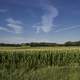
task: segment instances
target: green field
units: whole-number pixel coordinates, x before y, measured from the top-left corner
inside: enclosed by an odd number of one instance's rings
[[[0,80],[80,80],[80,75],[79,77],[80,71],[80,47],[0,47]]]

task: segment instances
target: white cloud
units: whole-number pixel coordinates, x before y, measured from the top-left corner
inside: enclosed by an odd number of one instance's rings
[[[9,18],[5,20],[8,22],[7,26],[11,28],[15,33],[22,33],[23,27],[22,25],[24,24],[22,22],[18,20],[14,20],[13,18]]]
[[[13,24],[24,24],[22,22],[18,20],[14,20],[13,18],[9,18],[5,20],[8,21],[6,22]]]
[[[0,31],[3,31],[15,33],[17,34],[22,33],[23,29],[23,23],[21,21],[12,19],[13,18],[10,18],[6,19],[7,23],[6,23],[5,27],[0,27]]]
[[[38,32],[40,32],[40,30],[44,32],[48,32],[51,31],[54,26],[54,20],[58,15],[58,10],[53,6],[49,4],[43,4],[45,5],[41,8],[46,12],[41,16],[41,21],[40,22],[35,24],[35,25],[32,26],[37,29],[35,30]]]
[[[22,26],[17,24],[13,24],[10,23],[6,25],[11,28],[15,33],[22,33],[23,26],[22,28]]]
[[[74,26],[68,27],[61,29],[56,30],[53,32],[60,32],[69,30],[73,29],[80,28],[80,25],[76,25]]]
[[[8,11],[7,9],[0,9],[0,13],[4,13]]]
[[[0,31],[5,31],[10,32],[8,29],[0,26]]]

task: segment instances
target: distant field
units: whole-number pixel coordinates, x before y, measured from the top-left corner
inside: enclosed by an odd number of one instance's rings
[[[0,47],[0,51],[29,51],[27,50],[32,51],[32,50],[35,51],[52,51],[56,50],[56,51],[60,50],[64,51],[65,50],[71,51],[80,50],[80,47]]]
[[[79,73],[80,75],[80,47],[0,47],[0,80],[80,80]]]

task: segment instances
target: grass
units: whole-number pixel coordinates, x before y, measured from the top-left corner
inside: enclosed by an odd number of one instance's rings
[[[80,47],[26,47],[28,48],[22,47],[24,48],[20,47],[0,47],[0,80],[80,80],[79,73],[80,75]]]
[[[80,80],[80,75],[79,77],[80,72],[80,68],[78,67],[49,67],[45,68],[39,69],[38,70],[30,72],[28,75],[29,76],[26,76],[27,74],[22,77],[26,78],[26,80]]]

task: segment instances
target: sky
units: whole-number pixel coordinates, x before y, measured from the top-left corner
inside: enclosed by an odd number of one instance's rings
[[[17,43],[34,42],[51,42],[62,43],[68,41],[76,41],[80,40],[80,0],[0,0],[0,43]]]

